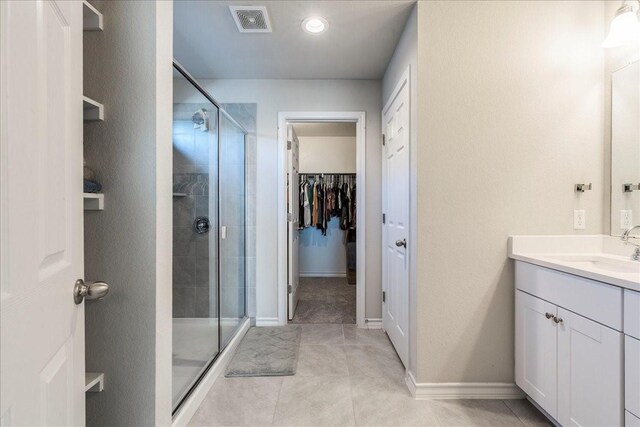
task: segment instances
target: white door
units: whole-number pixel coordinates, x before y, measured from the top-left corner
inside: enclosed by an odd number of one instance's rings
[[[557,418],[557,327],[553,319],[557,312],[557,306],[520,291],[516,291],[516,329],[515,340],[516,362],[515,370],[516,384],[554,418]]]
[[[1,357],[0,425],[76,426],[85,424],[84,305],[75,305],[73,297],[74,283],[83,276],[82,125],[82,1],[45,1],[0,1],[1,85],[0,111],[2,126],[0,152],[1,295]]]
[[[623,334],[593,321],[563,309],[559,307],[557,318],[562,321],[558,325],[558,420],[564,427],[575,426],[622,426],[624,417],[623,398]]]
[[[299,142],[292,125],[288,125],[287,132],[288,154],[288,217],[288,319],[292,321],[299,299],[298,287],[299,283],[299,232],[298,230],[299,222]]]
[[[384,137],[382,190],[384,220],[383,221],[383,326],[404,365],[408,364],[409,340],[408,322],[409,318],[409,265],[407,251],[407,241],[409,237],[409,211],[410,207],[409,156],[410,131],[409,126],[409,87],[408,74],[406,74],[383,113],[383,133]]]

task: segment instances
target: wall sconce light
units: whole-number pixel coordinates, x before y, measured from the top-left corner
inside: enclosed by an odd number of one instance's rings
[[[623,0],[622,4],[618,9],[612,21],[611,22],[608,35],[603,44],[603,47],[608,48],[630,45],[640,43],[640,18],[638,14],[640,10],[640,0],[631,2]]]

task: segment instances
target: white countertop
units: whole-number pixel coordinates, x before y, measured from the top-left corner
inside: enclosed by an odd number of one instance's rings
[[[630,256],[633,251],[634,247],[625,245],[619,238],[602,235],[578,236],[565,235],[567,236],[509,236],[508,253],[509,258],[533,264],[636,291],[640,291],[640,262],[631,261]],[[579,262],[580,259],[591,257],[605,263],[609,262],[620,266],[620,272],[613,269],[597,267],[597,263]]]

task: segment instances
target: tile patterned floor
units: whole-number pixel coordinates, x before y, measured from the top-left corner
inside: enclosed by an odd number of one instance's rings
[[[394,426],[503,426],[534,427],[551,425],[527,400],[413,400],[404,384],[404,369],[384,332],[380,330],[361,330],[352,325],[303,325],[297,373],[290,377],[219,378],[192,419],[190,426]]]
[[[317,323],[324,324],[328,323],[343,324],[356,324],[356,286],[347,284],[346,278],[301,278],[299,288],[300,299],[293,320],[289,323]]]

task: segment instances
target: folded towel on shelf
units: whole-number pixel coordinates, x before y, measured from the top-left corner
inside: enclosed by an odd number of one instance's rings
[[[86,178],[83,182],[83,191],[86,193],[98,193],[102,189],[102,185],[96,181],[86,180]]]

